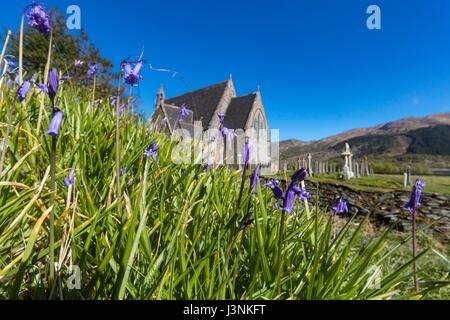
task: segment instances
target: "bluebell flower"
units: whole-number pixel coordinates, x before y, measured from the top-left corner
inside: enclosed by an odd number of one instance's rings
[[[46,133],[47,135],[56,136],[54,137],[59,136],[59,130],[63,115],[63,113],[57,108],[55,108],[51,119],[48,131]]]
[[[118,111],[119,118],[123,116],[121,115],[125,114],[123,113],[126,112],[126,106],[127,105],[123,104],[119,106]]]
[[[245,217],[244,218],[241,222],[240,225],[240,229],[243,230],[244,230],[254,222],[254,220],[250,215]]]
[[[74,172],[71,170],[69,173],[68,177],[64,177],[64,179],[63,179],[65,184],[68,189],[69,187],[69,186],[73,185],[75,181],[76,176]]]
[[[119,176],[123,176],[128,170],[128,168],[126,165],[124,168],[119,170]]]
[[[24,101],[26,97],[26,96],[29,91],[31,87],[31,82],[27,80],[25,80],[20,86],[17,91],[17,96],[20,102]]]
[[[27,12],[26,16],[28,19],[28,25],[34,28],[44,35],[48,35],[51,29],[51,25],[50,18],[45,9],[42,5],[38,4],[32,4],[29,8],[28,12]]]
[[[110,95],[110,105],[111,107],[115,106],[118,100],[118,97],[116,95],[112,95],[111,97]]]
[[[251,176],[250,177],[251,184],[253,192],[254,193],[258,192],[257,191],[257,184],[259,180],[259,173],[261,166],[258,164],[255,168]]]
[[[410,212],[410,213],[415,214],[416,208],[420,206],[421,204],[420,199],[421,201],[422,189],[427,185],[424,181],[417,179],[412,189],[409,200],[404,207],[404,208]]]
[[[286,190],[284,194],[278,184],[277,180],[272,179],[266,184],[262,187],[268,187],[273,191],[274,197],[278,200],[282,200],[283,202],[281,209],[286,212],[292,214],[293,210],[293,204],[296,196],[301,200],[306,200],[310,198],[310,194],[305,190],[299,187],[299,184],[306,179],[306,169],[302,168],[296,171],[291,178],[291,182]]]
[[[48,76],[48,85],[43,84],[39,83],[35,84],[40,88],[40,90],[48,94],[49,97],[52,102],[52,105],[54,105],[55,100],[59,86],[59,81],[60,81],[57,69],[53,68],[49,71]]]
[[[55,98],[56,97],[57,91],[59,87],[59,77],[58,72],[56,68],[52,68],[49,72],[48,77],[48,94],[52,102]]]
[[[230,141],[236,137],[237,137],[237,135],[234,130],[229,130],[228,128],[224,127],[222,127],[221,130],[220,130],[224,138],[226,138],[227,141]]]
[[[74,60],[73,65],[75,68],[78,68],[82,66],[83,62],[83,61],[76,59],[78,60]]]
[[[149,148],[144,151],[144,156],[147,157],[152,157],[152,159],[156,162],[157,157],[157,153],[160,148],[159,146],[156,146],[154,141],[151,141]]]
[[[189,110],[188,110],[186,105],[184,103],[180,108],[178,117],[178,121],[177,119],[178,123],[179,121],[183,121],[184,118],[189,114]]]
[[[283,197],[283,192],[279,186],[278,185],[280,181],[279,179],[275,179],[271,178],[266,184],[262,185],[262,188],[267,188],[267,187],[271,189],[274,195],[275,199],[280,200],[282,200],[284,196]]]
[[[214,163],[210,155],[206,152],[204,154],[203,152],[203,157],[204,161],[202,166],[207,170],[205,171],[209,171],[209,168],[210,170],[212,164]]]
[[[247,165],[249,163],[251,155],[251,148],[248,142],[246,141],[244,145],[244,164]]]
[[[127,62],[124,63],[123,68],[123,77],[126,83],[131,86],[137,86],[139,83],[143,78],[139,73],[141,68],[142,68],[142,61],[140,61],[135,64],[134,68],[133,68],[131,63]]]
[[[334,214],[343,214],[348,212],[348,210],[347,201],[342,197],[340,197],[336,204],[332,207]]]
[[[161,129],[167,122],[167,118],[165,117],[160,121],[159,125],[159,129]]]
[[[225,115],[224,113],[216,112],[216,114],[219,119],[220,124],[222,124],[223,126]]]
[[[87,77],[88,79],[93,77],[93,76],[97,75],[98,71],[98,64],[96,63],[90,63],[87,70]]]

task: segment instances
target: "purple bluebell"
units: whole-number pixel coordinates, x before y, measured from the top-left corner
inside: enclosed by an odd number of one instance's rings
[[[213,162],[210,156],[206,154],[205,157],[206,158],[204,163],[203,163],[202,167],[205,168],[206,171],[209,171],[210,168],[213,163]]]
[[[144,156],[147,157],[152,157],[152,159],[156,162],[157,157],[157,153],[160,148],[160,147],[155,145],[155,141],[151,141],[149,148],[144,151]]]
[[[12,78],[8,77],[7,82],[7,86],[8,90],[10,90],[14,81]]]
[[[258,164],[255,168],[251,176],[250,177],[251,184],[253,192],[254,193],[258,192],[257,191],[257,186],[259,179],[259,173],[261,166]]]
[[[59,86],[59,81],[60,81],[58,72],[56,68],[53,68],[49,71],[48,76],[48,85],[47,85],[40,83],[36,83],[36,84],[40,89],[43,92],[47,93],[52,103],[53,106],[55,102],[55,100]]]
[[[119,170],[119,176],[123,176],[128,170],[128,168],[126,165],[124,168]]]
[[[97,75],[98,71],[98,64],[96,63],[93,63],[89,64],[87,71],[87,78],[91,78],[96,75]]]
[[[270,179],[268,182],[263,185],[262,184],[262,188],[266,188],[267,187],[271,189],[273,193],[275,198],[278,200],[282,200],[283,198],[283,192],[279,186],[278,185],[280,181],[279,179]]]
[[[28,12],[27,12],[26,16],[28,19],[28,25],[34,28],[44,35],[48,35],[51,29],[51,25],[50,18],[45,9],[42,5],[38,4],[32,4],[29,8]]]
[[[224,113],[216,112],[216,114],[218,118],[221,125],[223,125],[225,117],[225,114]]]
[[[75,68],[78,68],[82,66],[83,62],[83,61],[76,59],[78,60],[74,60],[73,65]]]
[[[59,86],[59,77],[58,72],[56,68],[52,68],[49,72],[48,77],[48,94],[52,102],[54,102]]]
[[[251,154],[251,148],[248,142],[246,141],[244,145],[244,162],[246,166],[249,163]]]
[[[293,210],[293,204],[296,196],[301,200],[309,199],[310,195],[306,190],[302,189],[298,186],[300,183],[306,179],[306,169],[302,168],[296,171],[291,178],[291,182],[283,195],[283,192],[276,181],[276,180],[269,181],[269,183],[267,183],[262,187],[269,187],[273,191],[274,197],[278,200],[283,200],[282,210],[291,214],[292,214]]]
[[[348,208],[347,201],[342,197],[340,197],[336,204],[332,207],[334,214],[343,214],[348,212]]]
[[[55,108],[51,119],[48,131],[47,130],[46,134],[49,135],[56,137],[59,136],[59,130],[61,123],[63,115],[63,113],[57,108]]]
[[[159,125],[159,129],[161,129],[167,122],[167,118],[165,117],[160,121]]]
[[[69,173],[68,177],[64,177],[64,179],[63,179],[65,184],[68,189],[69,187],[69,186],[73,185],[75,181],[76,176],[74,172],[73,171],[69,172]]]
[[[220,122],[219,131],[224,138],[228,141],[230,141],[234,138],[238,136],[237,135],[234,130],[231,130],[225,127],[224,124],[225,114],[218,112],[216,112],[216,114]]]
[[[31,82],[27,80],[25,80],[20,86],[17,91],[17,96],[20,102],[21,102],[24,100],[25,100],[27,94],[31,87]]]
[[[24,99],[25,101],[26,96],[30,89],[35,77],[36,77],[36,74],[33,74],[33,75],[26,79],[19,87],[17,91],[17,96],[20,102],[22,102]],[[16,77],[16,82],[18,85],[18,77]]]
[[[189,110],[188,110],[186,105],[184,103],[180,108],[178,117],[178,121],[183,121],[184,118],[189,114]]]
[[[123,77],[126,83],[131,86],[138,86],[139,82],[144,78],[139,74],[141,67],[142,69],[142,61],[140,61],[135,64],[134,68],[133,68],[131,63],[128,62],[124,63],[123,68]]]
[[[254,219],[250,217],[252,216],[247,216],[241,221],[240,226],[241,230],[244,230],[254,222]]]
[[[127,105],[124,104],[120,105],[118,109],[118,113],[119,117],[123,117],[121,116],[125,113],[123,112],[126,112],[126,106]]]
[[[110,105],[111,107],[115,106],[118,100],[118,99],[116,95],[112,95],[111,97],[110,95]]]
[[[234,139],[237,135],[234,130],[230,130],[227,128],[226,127],[222,127],[221,130],[220,130],[224,138],[226,138],[227,141],[230,141]]]
[[[420,199],[421,201],[422,189],[427,185],[424,181],[417,179],[412,189],[409,200],[404,207],[407,210],[412,214],[415,214],[416,210],[416,208],[420,206],[421,204]]]

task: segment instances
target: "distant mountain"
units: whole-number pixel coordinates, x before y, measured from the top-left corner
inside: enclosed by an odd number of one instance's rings
[[[382,157],[396,157],[409,154],[424,155],[450,156],[450,112],[436,114],[421,118],[407,118],[382,124],[369,128],[362,128],[354,129],[329,137],[316,141],[308,142],[292,139],[280,142],[280,152],[282,160],[293,160],[305,157],[311,152],[315,159],[326,160],[340,158],[340,153],[344,150],[345,143],[349,143],[353,154],[357,157],[365,156]]]

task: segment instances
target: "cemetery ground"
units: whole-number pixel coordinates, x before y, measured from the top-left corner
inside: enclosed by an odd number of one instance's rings
[[[372,176],[365,176],[349,180],[340,179],[338,174],[327,174],[319,176],[309,177],[310,180],[314,182],[324,182],[347,186],[357,190],[372,191],[409,191],[411,187],[404,188],[403,183],[403,175],[398,175],[376,174]],[[426,191],[428,193],[433,193],[443,195],[450,195],[450,176],[418,176],[412,175],[412,181],[415,181],[419,177],[427,182]]]

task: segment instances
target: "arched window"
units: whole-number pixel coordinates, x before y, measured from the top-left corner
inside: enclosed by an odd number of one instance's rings
[[[252,128],[254,129],[256,136],[256,149],[255,147],[257,163],[258,162],[259,162],[260,155],[260,151],[264,150],[260,147],[262,147],[261,143],[263,143],[264,137],[264,133],[263,128],[264,130],[263,118],[262,114],[260,110],[258,110],[254,116],[253,119]]]
[[[260,111],[257,111],[257,112],[253,119],[253,127],[256,132],[257,132],[258,136],[260,135],[260,130],[264,129],[263,128],[263,124],[262,115]]]

